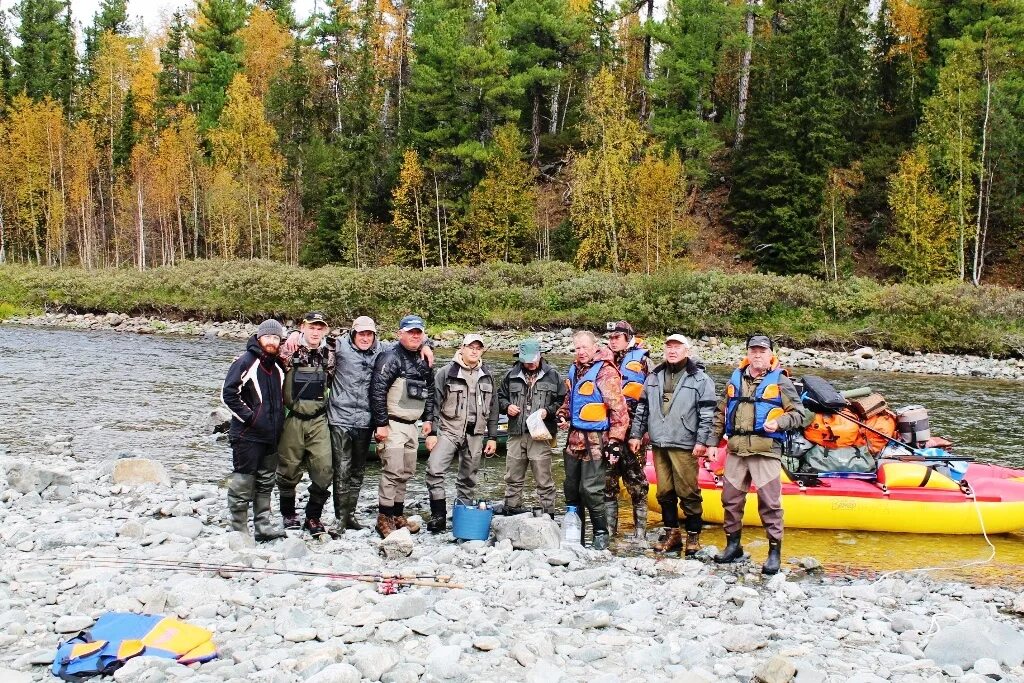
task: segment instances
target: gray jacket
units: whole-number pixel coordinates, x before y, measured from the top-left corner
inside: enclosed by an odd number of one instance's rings
[[[653,446],[691,450],[698,443],[713,446],[712,430],[715,414],[716,398],[714,381],[693,360],[688,358],[683,375],[678,378],[666,415],[662,410],[665,378],[667,369],[665,364],[659,365],[647,376],[632,424],[630,438],[639,439],[647,432]]]
[[[329,397],[327,413],[328,421],[331,426],[347,428],[371,428],[370,395],[370,382],[376,357],[391,344],[383,345],[377,341],[366,352],[355,348],[351,332],[337,338],[335,348],[336,367]]]
[[[480,363],[476,389],[476,401],[471,405],[469,399],[469,387],[462,375],[463,367],[456,359],[437,370],[434,383],[435,397],[434,404],[433,429],[434,435],[442,431],[457,437],[467,434],[467,427],[471,417],[474,423],[472,431],[473,435],[486,435],[488,439],[496,439],[499,415],[497,396],[497,385],[490,367],[485,363]]]

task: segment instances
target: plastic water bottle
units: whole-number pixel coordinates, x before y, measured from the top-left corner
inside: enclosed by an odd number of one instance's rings
[[[567,506],[567,510],[562,523],[562,538],[561,545],[581,545],[582,537],[582,521],[576,511],[576,506]]]

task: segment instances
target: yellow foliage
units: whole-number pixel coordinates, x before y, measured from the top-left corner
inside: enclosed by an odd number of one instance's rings
[[[251,84],[253,92],[257,98],[261,99],[265,97],[274,78],[287,68],[289,59],[288,52],[293,39],[290,33],[277,19],[275,13],[258,5],[253,8],[247,24],[238,32],[243,44],[242,60],[244,70]]]
[[[425,267],[426,259],[421,197],[425,175],[416,150],[405,150],[398,183],[392,193],[392,231],[393,243],[385,250],[381,260],[383,264],[406,265],[413,265],[418,254],[421,267]]]

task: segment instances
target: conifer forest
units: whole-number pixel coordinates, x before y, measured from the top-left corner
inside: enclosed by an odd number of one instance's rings
[[[698,269],[719,244],[733,245],[739,267],[780,274],[806,274],[835,282],[859,273],[890,281],[1024,284],[1024,2],[1018,0],[320,0],[310,15],[299,17],[289,0],[199,0],[148,31],[129,15],[126,0],[103,0],[94,16],[75,16],[68,0],[16,0],[0,14],[0,262],[143,270],[199,259],[262,259],[302,265],[443,267],[491,262],[564,261],[583,269],[649,273],[671,267]]]

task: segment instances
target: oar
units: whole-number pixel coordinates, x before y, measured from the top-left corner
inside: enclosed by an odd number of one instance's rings
[[[808,408],[817,413],[825,413],[840,416],[885,439],[888,443],[907,450],[914,457],[894,455],[894,459],[909,460],[918,460],[944,462],[955,461],[973,462],[975,458],[968,456],[956,456],[946,453],[943,449],[929,449],[943,454],[928,454],[923,450],[914,448],[840,411],[831,410],[810,398],[804,397],[802,403]]]

